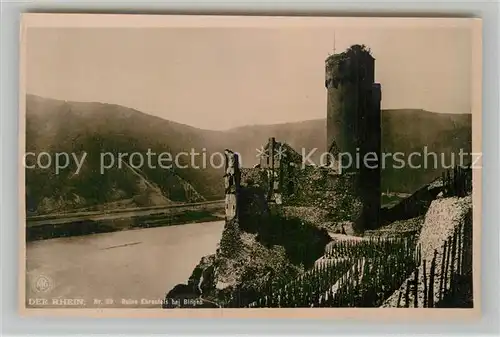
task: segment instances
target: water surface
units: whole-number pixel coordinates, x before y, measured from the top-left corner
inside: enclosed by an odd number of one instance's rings
[[[87,307],[159,307],[158,300],[162,299],[168,291],[178,283],[185,283],[202,256],[214,253],[220,238],[224,225],[224,221],[197,223],[174,226],[143,229],[37,241],[27,243],[27,274],[26,281],[27,306],[33,307],[62,305],[61,299],[78,299],[73,303],[66,301],[66,306],[74,305],[81,307],[82,299]],[[146,305],[147,300],[156,301]],[[34,304],[38,298],[38,305]]]

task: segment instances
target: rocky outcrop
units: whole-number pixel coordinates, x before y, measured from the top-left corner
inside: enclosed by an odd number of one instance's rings
[[[257,225],[248,227],[242,226],[236,219],[227,222],[216,254],[203,258],[195,269],[187,284],[175,286],[166,296],[166,302],[172,302],[172,298],[176,298],[181,302],[186,298],[198,297],[222,307],[239,307],[247,305],[253,301],[271,282],[275,282],[279,279],[295,279],[298,275],[314,265],[315,261],[323,255],[325,247],[331,240],[327,231],[296,218],[285,218],[278,214],[271,213]]]

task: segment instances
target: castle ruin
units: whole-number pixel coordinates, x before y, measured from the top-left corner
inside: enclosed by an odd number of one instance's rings
[[[326,210],[334,222],[351,222],[358,232],[378,227],[381,202],[380,175],[380,167],[378,163],[381,151],[380,105],[381,97],[380,85],[374,82],[374,59],[364,46],[354,45],[345,52],[328,57],[325,62],[326,67],[327,111],[327,147],[333,162],[325,166],[304,165],[301,155],[288,145],[271,137],[263,148],[264,152],[259,164],[252,168],[239,168],[237,153],[226,149],[226,221],[239,220],[256,212],[261,214],[263,208],[269,210],[296,207]],[[264,200],[266,205],[259,208],[262,202],[253,202],[257,199]],[[346,163],[346,153],[350,155],[352,163]],[[241,196],[251,189],[252,193]]]

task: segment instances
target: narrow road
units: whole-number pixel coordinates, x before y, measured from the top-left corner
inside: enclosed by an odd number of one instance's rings
[[[54,214],[43,217],[39,216],[35,217],[27,217],[27,223],[28,227],[45,225],[48,224],[60,224],[86,220],[98,221],[132,217],[135,216],[142,216],[149,215],[175,208],[203,208],[212,205],[223,205],[224,201],[222,199],[217,201],[211,201],[195,203],[188,203],[171,205],[152,208],[151,207],[145,208],[139,208],[115,210],[109,213],[97,212],[71,213],[63,214],[58,216]]]

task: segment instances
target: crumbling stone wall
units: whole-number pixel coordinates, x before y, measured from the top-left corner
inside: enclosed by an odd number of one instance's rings
[[[224,176],[225,190],[225,212],[226,222],[236,218],[237,214],[237,196],[239,191],[240,185],[241,174],[239,166],[239,159],[237,154],[230,150],[226,149],[225,152],[225,172]]]
[[[268,176],[265,169],[258,168],[241,168],[240,173],[241,171],[241,186],[254,186],[263,188],[267,191],[269,183]]]
[[[245,223],[245,227],[252,223],[262,223],[262,219],[272,210],[280,211],[286,208],[286,214],[293,214],[298,217],[302,214],[308,218],[312,208],[316,209],[318,213],[325,214],[330,222],[353,222],[355,229],[360,220],[362,209],[362,202],[357,193],[357,176],[354,172],[340,175],[333,169],[328,167],[302,166],[293,161],[282,160],[279,166],[274,166],[274,170],[279,171],[278,180],[271,181],[269,167],[241,168],[241,188],[238,200],[240,207],[239,219],[241,223]],[[280,194],[282,200],[278,203],[270,197],[275,192]],[[278,190],[274,189],[278,181]],[[305,212],[304,207],[310,210]]]

